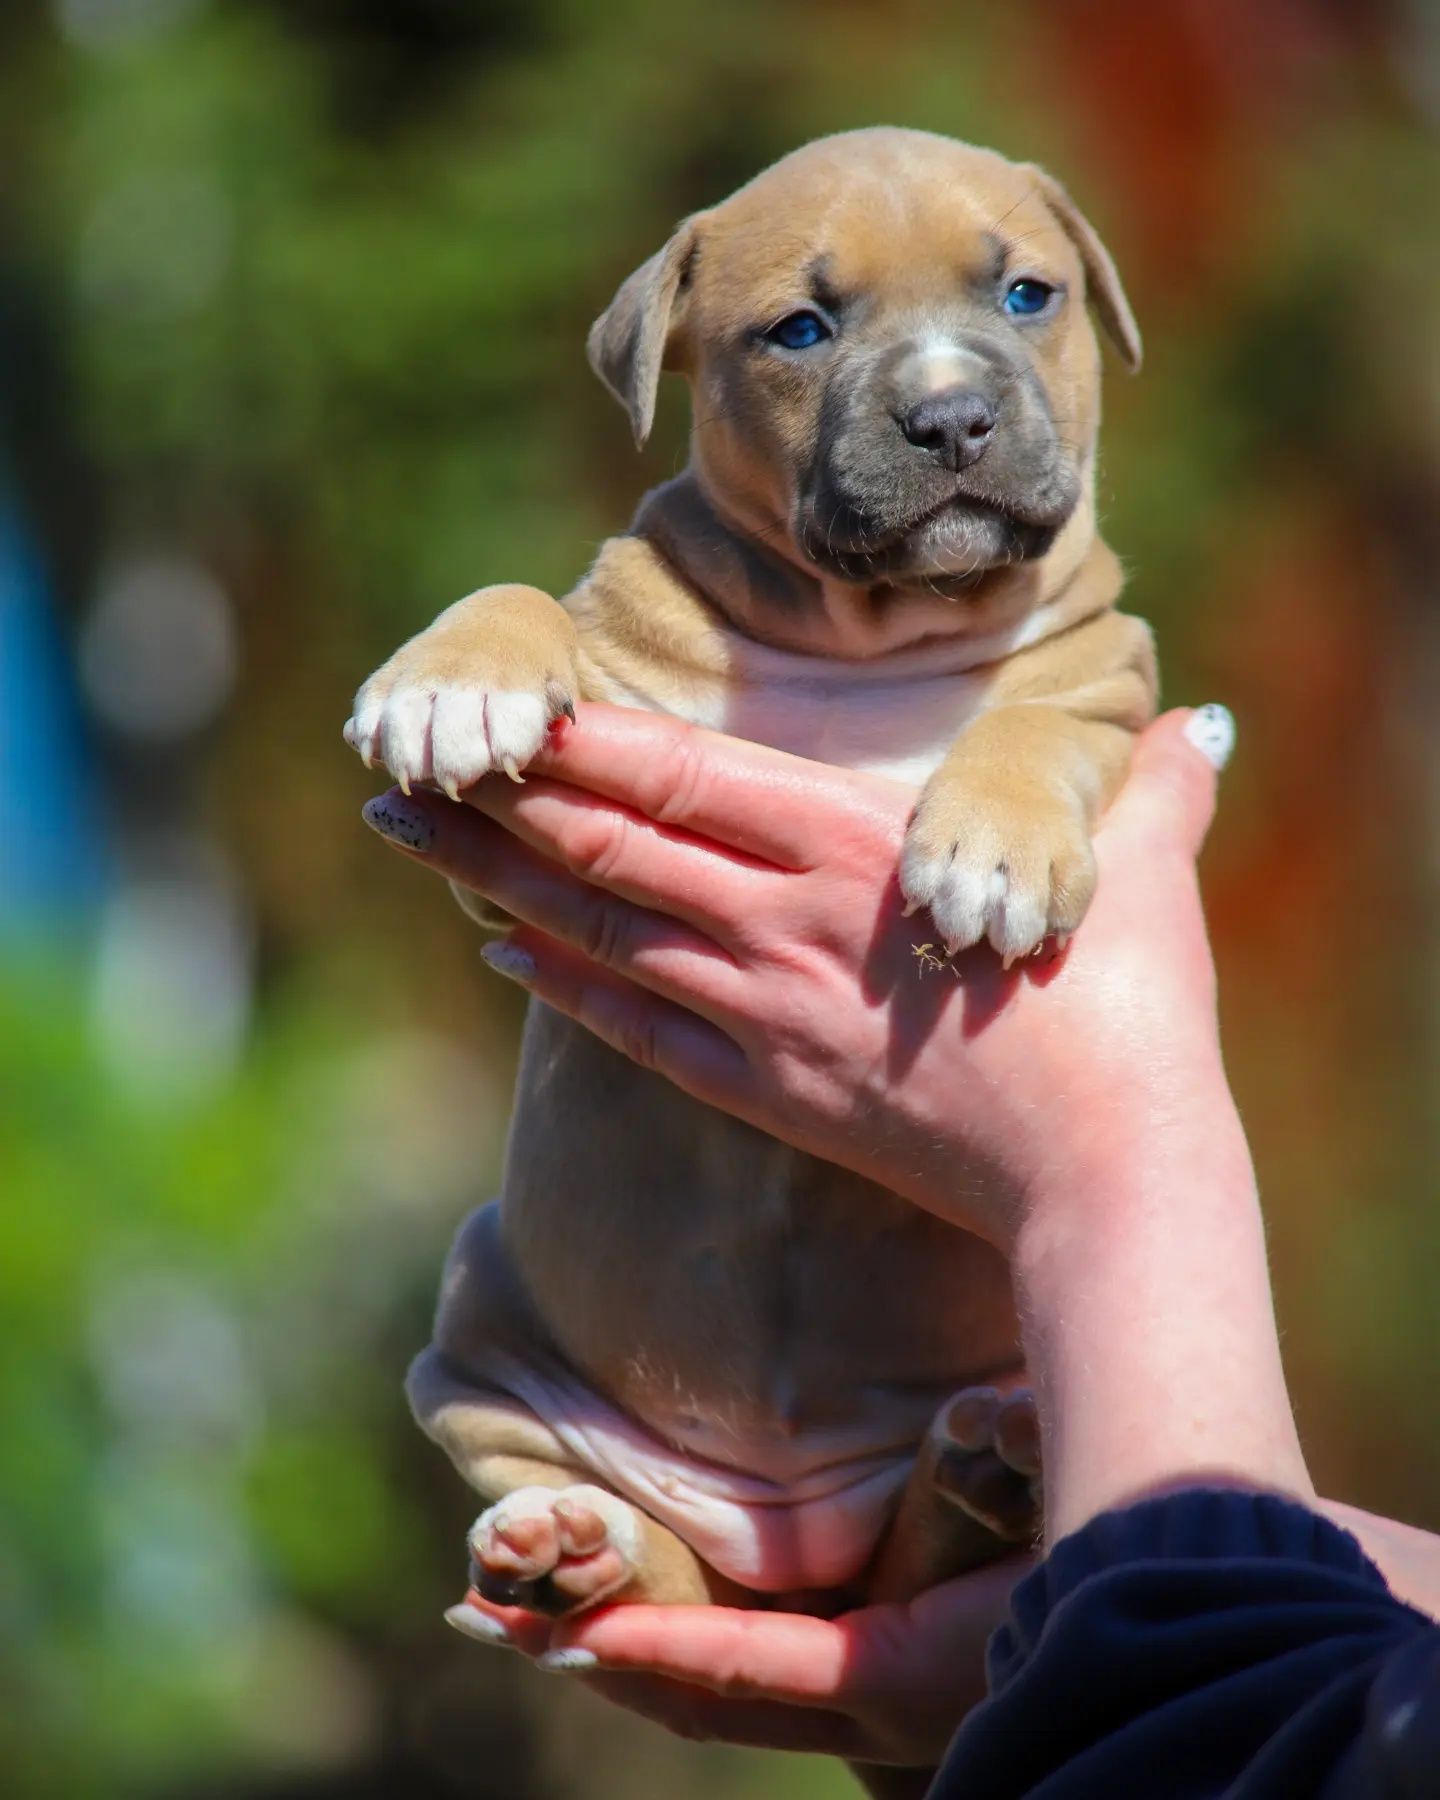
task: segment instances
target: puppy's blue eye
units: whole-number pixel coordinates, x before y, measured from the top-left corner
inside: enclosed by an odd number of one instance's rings
[[[817,313],[810,311],[798,311],[782,319],[764,334],[768,340],[787,349],[798,350],[806,349],[832,336],[831,329]]]
[[[1012,283],[1005,296],[1004,309],[1013,315],[1024,316],[1034,315],[1044,310],[1056,290],[1052,285],[1033,278],[1021,278]]]

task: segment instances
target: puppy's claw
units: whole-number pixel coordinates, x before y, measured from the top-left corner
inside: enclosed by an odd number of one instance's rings
[[[524,778],[521,774],[516,760],[512,757],[507,756],[502,759],[502,766],[506,774],[514,783],[524,785]]]
[[[545,698],[553,722],[562,716],[567,717],[572,724],[577,720],[574,704],[567,691],[560,682],[552,678],[546,683]]]
[[[921,908],[921,902],[911,900],[905,903],[902,909],[902,919],[908,919],[915,915]]]
[[[460,792],[458,781],[452,777],[441,783],[443,790],[452,802],[459,802]]]
[[[1002,967],[1005,972],[1009,972],[1016,962],[1020,960],[1020,953],[1016,952],[1007,952],[1002,957]]]
[[[397,782],[403,794],[407,796],[411,795],[411,791],[410,779],[408,773],[402,772],[397,777]]]

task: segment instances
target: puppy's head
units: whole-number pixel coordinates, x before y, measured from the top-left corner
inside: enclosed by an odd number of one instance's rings
[[[639,442],[649,433],[661,371],[683,371],[693,385],[695,466],[721,508],[742,526],[846,582],[961,591],[992,568],[1043,555],[1087,492],[1099,415],[1099,351],[1086,309],[1087,297],[1130,368],[1140,364],[1140,336],[1108,251],[1056,181],[1038,168],[931,134],[882,128],[817,141],[783,159],[719,206],[686,219],[669,243],[628,279],[589,336],[592,365],[627,407]]]

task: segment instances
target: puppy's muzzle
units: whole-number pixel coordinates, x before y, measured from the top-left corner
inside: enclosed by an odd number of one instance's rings
[[[898,423],[906,440],[941,466],[958,473],[975,465],[984,456],[994,436],[999,414],[996,402],[978,390],[957,386],[926,395],[899,416]]]

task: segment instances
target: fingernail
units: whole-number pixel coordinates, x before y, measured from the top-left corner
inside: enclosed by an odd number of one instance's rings
[[[481,949],[481,957],[494,971],[511,980],[524,984],[532,981],[536,973],[536,966],[533,956],[509,939],[504,937],[487,942]]]
[[[435,835],[434,826],[423,810],[406,797],[390,793],[371,798],[362,809],[362,819],[382,837],[418,853],[428,852],[433,845]]]
[[[1233,716],[1226,706],[1216,703],[1210,703],[1197,708],[1186,723],[1183,733],[1217,771],[1223,770],[1229,762],[1235,745],[1236,728]]]
[[[479,1643],[496,1647],[512,1647],[512,1641],[508,1629],[499,1621],[467,1602],[463,1602],[447,1609],[443,1616],[446,1623],[463,1635]]]
[[[571,1647],[547,1652],[536,1658],[536,1666],[546,1672],[559,1673],[575,1673],[587,1671],[598,1667],[599,1659],[592,1651],[578,1647]]]

